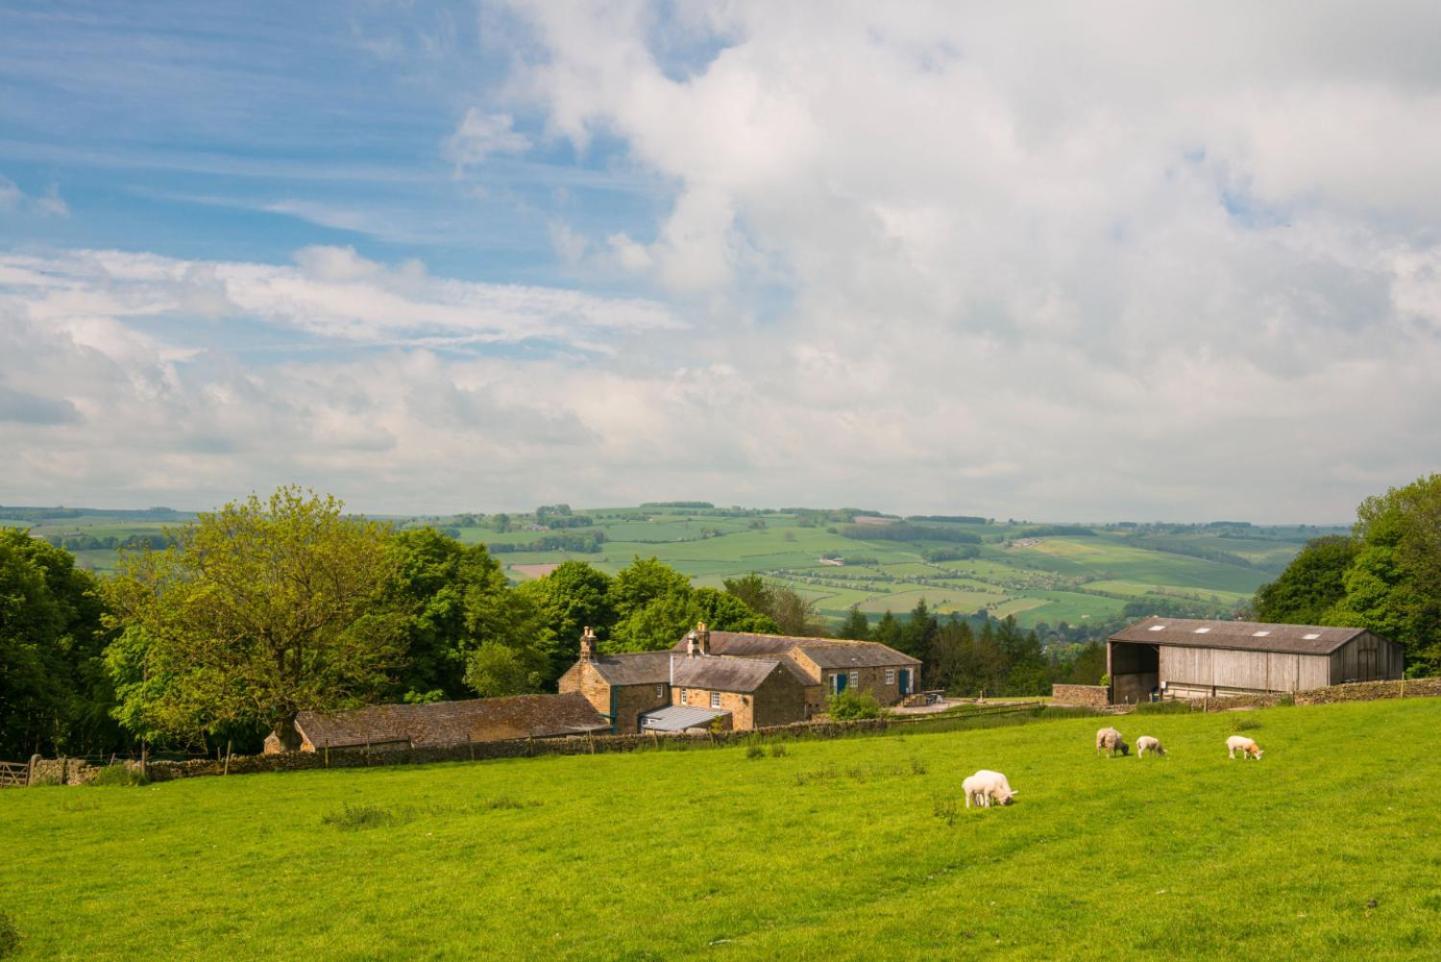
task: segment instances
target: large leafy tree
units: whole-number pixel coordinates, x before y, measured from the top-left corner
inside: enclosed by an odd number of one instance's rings
[[[101,660],[106,637],[101,622],[102,608],[94,578],[76,567],[70,553],[33,538],[25,530],[0,530],[0,757],[21,757],[35,751],[81,753],[107,751],[120,747],[124,739],[108,713],[113,697]]]
[[[1305,624],[1321,624],[1346,594],[1345,577],[1357,555],[1357,543],[1350,538],[1333,536],[1315,539],[1305,546],[1276,580],[1261,587],[1257,592],[1254,603],[1256,618],[1266,622]]]
[[[609,638],[616,620],[611,594],[613,580],[603,572],[584,562],[571,560],[563,563],[545,577],[522,583],[516,590],[534,606],[538,619],[548,635],[547,657],[549,661],[548,681],[558,677],[575,659],[578,640],[585,627],[592,627],[601,640]]]
[[[264,501],[255,496],[227,505],[176,531],[174,547],[122,555],[117,576],[108,584],[115,624],[128,639],[109,661],[121,703],[118,715],[139,730],[182,740],[247,725],[276,730],[286,742],[293,738],[292,721],[298,711],[339,709],[364,702],[387,692],[404,660],[405,615],[384,600],[396,577],[399,559],[387,525],[345,515],[337,499],[284,486]]]
[[[752,609],[734,595],[707,588],[693,589],[687,577],[655,559],[637,559],[615,576],[610,593],[612,607],[618,616],[607,647],[619,651],[660,650],[671,647],[697,622],[704,621],[715,630],[773,632],[779,630],[776,622],[765,614]]]
[[[1441,671],[1441,474],[1434,474],[1380,496],[1369,498],[1360,505],[1354,535],[1357,545],[1356,557],[1344,576],[1345,595],[1327,615],[1326,623],[1364,627],[1404,644],[1412,667],[1425,672]]]

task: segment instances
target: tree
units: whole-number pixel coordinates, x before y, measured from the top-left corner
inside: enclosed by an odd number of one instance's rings
[[[930,612],[924,598],[920,598],[900,633],[901,650],[922,661],[928,677],[934,666],[930,652],[931,644],[938,630],[938,622]]]
[[[545,577],[522,583],[516,590],[534,606],[540,623],[549,635],[548,655],[550,662],[547,683],[562,674],[575,659],[578,641],[585,627],[592,627],[600,640],[609,638],[617,619],[610,595],[613,581],[609,576],[585,562],[565,561]]]
[[[1361,626],[1393,639],[1406,647],[1408,662],[1425,673],[1441,670],[1441,474],[1434,474],[1401,488],[1390,489],[1385,495],[1369,498],[1360,505],[1353,534],[1358,544],[1356,556],[1344,577],[1345,596],[1327,615],[1326,624]]]
[[[770,615],[774,611],[775,594],[758,573],[751,573],[742,577],[724,580],[723,585],[726,593],[737,598],[754,611]]]
[[[344,515],[339,500],[283,486],[263,502],[255,495],[200,517],[177,533],[175,547],[122,554],[117,575],[107,586],[116,627],[128,633],[127,645],[110,662],[121,705],[116,715],[137,729],[184,740],[233,726],[253,725],[277,731],[284,742],[293,744],[293,719],[298,711],[343,709],[373,699],[388,689],[404,658],[405,617],[383,601],[399,567],[387,525]]]
[[[688,597],[692,588],[689,578],[655,558],[643,559],[636,556],[630,564],[619,572],[613,581],[610,592],[611,604],[618,619],[625,619],[655,601],[669,596]]]
[[[871,635],[871,640],[898,650],[901,643],[902,625],[888,609],[878,621]]]
[[[75,567],[73,555],[16,529],[0,529],[0,757],[22,757],[35,752],[107,752],[122,747],[123,739],[109,712],[114,695],[103,669],[103,647],[107,638],[102,626],[102,607],[96,582],[88,573]]]
[[[817,612],[815,602],[805,598],[795,591],[786,587],[778,587],[773,590],[773,603],[769,614],[776,624],[779,632],[786,635],[805,637],[821,636],[825,634],[825,624]]]
[[[1306,544],[1277,579],[1263,586],[1257,591],[1254,602],[1256,619],[1266,622],[1305,624],[1321,624],[1346,594],[1345,577],[1358,553],[1358,544],[1349,537],[1331,536],[1312,540]]]
[[[767,615],[754,610],[736,596],[710,588],[699,588],[692,593],[692,607],[696,621],[703,621],[711,628],[722,631],[765,633],[777,633],[779,629],[776,623]]]
[[[870,626],[867,615],[859,610],[858,606],[853,605],[848,611],[846,618],[837,630],[837,637],[852,640],[869,640]]]
[[[468,655],[464,680],[466,685],[482,697],[495,697],[529,693],[540,691],[548,669],[548,661],[543,653],[533,648],[517,647],[494,641],[486,641]]]

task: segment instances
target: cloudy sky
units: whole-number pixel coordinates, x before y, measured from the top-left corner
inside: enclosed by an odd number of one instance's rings
[[[1432,2],[969,4],[950,3],[82,4],[20,1],[0,10],[0,504],[206,507],[287,481],[309,484],[374,513],[477,511],[695,498],[757,506],[836,505],[1051,519],[1346,521],[1359,498],[1439,468],[1441,437],[1441,7]]]

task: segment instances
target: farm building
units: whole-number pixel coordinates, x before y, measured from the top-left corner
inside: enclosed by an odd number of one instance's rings
[[[560,691],[583,693],[598,712],[613,720],[615,732],[686,730],[714,726],[741,730],[803,721],[824,708],[826,693],[854,689],[872,692],[882,704],[894,704],[919,686],[920,661],[878,643],[709,631],[702,623],[669,651],[601,655],[589,628],[581,641],[580,660],[559,679]]]
[[[1403,651],[1398,644],[1363,629],[1152,617],[1123,629],[1108,640],[1107,667],[1111,680],[1111,700],[1115,703],[1147,701],[1154,692],[1164,697],[1187,698],[1272,692],[1293,692],[1348,682],[1395,679],[1402,677]]]
[[[387,704],[337,712],[299,712],[293,724],[300,751],[401,749],[463,745],[468,743],[534,738],[550,738],[609,732],[610,722],[598,714],[587,700],[570,693],[451,701],[422,704]],[[287,750],[278,734],[272,733],[265,741],[265,754]]]

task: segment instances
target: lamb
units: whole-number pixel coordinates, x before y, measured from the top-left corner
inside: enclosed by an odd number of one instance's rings
[[[1234,759],[1236,750],[1243,751],[1243,759],[1248,758],[1261,759],[1263,752],[1254,740],[1248,737],[1239,735],[1233,735],[1227,739],[1228,758]]]
[[[1118,730],[1113,727],[1106,727],[1097,731],[1096,738],[1096,750],[1098,754],[1103,750],[1111,752],[1112,758],[1118,750],[1123,755],[1129,755],[1129,747]]]
[[[1138,752],[1138,757],[1144,758],[1148,750],[1155,755],[1164,756],[1166,752],[1159,739],[1152,736],[1147,735],[1138,737],[1136,744]]]
[[[962,786],[966,801],[966,807],[970,809],[973,800],[978,807],[991,807],[993,802],[1003,805],[1009,804],[1018,793],[1011,789],[1005,774],[988,770],[980,770],[964,780]]]

